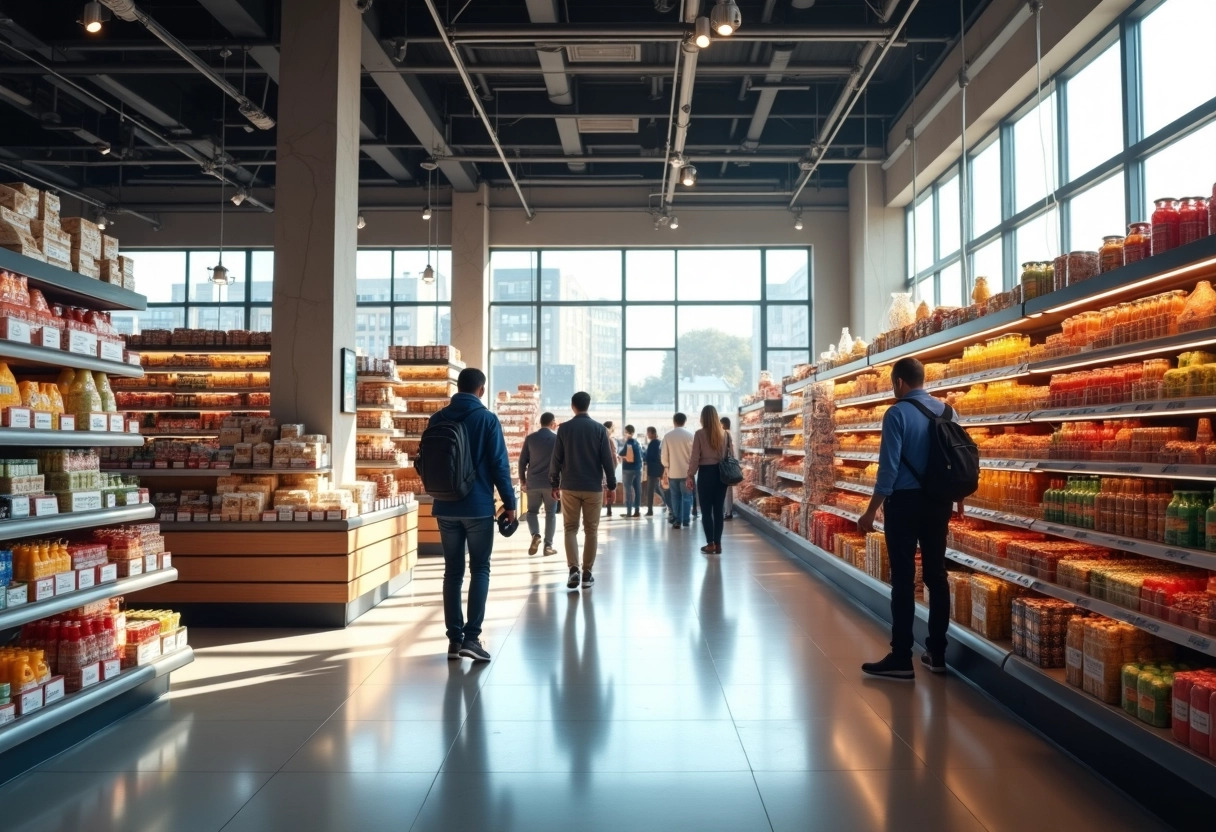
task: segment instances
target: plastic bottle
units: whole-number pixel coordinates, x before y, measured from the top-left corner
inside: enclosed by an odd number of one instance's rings
[[[1185,519],[1182,513],[1182,508],[1184,500],[1183,496],[1184,492],[1175,491],[1173,497],[1166,508],[1166,523],[1164,539],[1165,544],[1172,546],[1180,546],[1179,537],[1185,527]]]

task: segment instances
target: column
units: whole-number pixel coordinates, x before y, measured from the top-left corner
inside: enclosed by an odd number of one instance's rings
[[[451,241],[452,251],[452,297],[451,330],[452,344],[460,350],[464,361],[470,366],[479,368],[488,373],[489,337],[489,305],[491,298],[489,274],[489,211],[488,188],[483,183],[476,192],[453,192]]]
[[[324,433],[331,439],[335,482],[354,478],[355,414],[341,414],[341,348],[355,348],[355,270],[358,203],[358,169],[361,18],[353,3],[342,0],[294,0],[283,4],[277,138],[274,286],[271,376],[272,414],[281,422],[303,422],[309,432]]]

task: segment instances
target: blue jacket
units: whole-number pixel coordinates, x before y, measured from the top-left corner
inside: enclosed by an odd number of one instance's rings
[[[451,398],[451,404],[431,416],[429,423],[447,420],[463,422],[470,445],[470,452],[476,473],[473,488],[465,499],[457,501],[435,501],[432,508],[433,517],[476,518],[494,517],[494,491],[496,487],[505,509],[515,510],[516,502],[506,445],[498,418],[488,410],[476,395],[465,393],[458,393]]]
[[[889,497],[896,490],[919,490],[923,486],[902,460],[904,459],[922,473],[926,469],[930,450],[930,421],[912,405],[904,407],[898,402],[886,411],[883,418],[878,472],[875,493]],[[914,399],[936,414],[943,413],[944,403],[934,398],[921,387],[911,391],[905,398]]]
[[[636,438],[628,438],[623,445],[620,454],[622,470],[641,470],[643,462],[643,455],[641,447]],[[631,463],[625,461],[626,448],[633,448],[634,461]]]
[[[647,472],[650,477],[656,478],[661,477],[663,470],[663,466],[661,458],[661,441],[657,438],[648,442],[645,450]]]

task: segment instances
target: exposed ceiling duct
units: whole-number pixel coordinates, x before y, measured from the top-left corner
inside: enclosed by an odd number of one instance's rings
[[[759,90],[756,105],[743,146],[747,150],[754,150],[758,145],[776,98],[778,90],[772,86]],[[769,71],[765,78],[765,84],[772,85],[780,83],[783,79],[785,70],[793,53],[793,46],[789,44],[778,44],[774,48],[769,67]]]
[[[567,72],[563,50],[538,43],[536,54],[543,76],[549,100],[557,106],[572,108],[574,97],[571,90],[571,79]],[[580,136],[580,129],[572,116],[559,116],[554,119],[561,144],[565,153],[573,157],[581,156],[584,152]],[[558,23],[556,0],[526,0],[527,11],[533,23],[542,24]],[[573,161],[568,167],[573,172],[585,171],[585,165]]]
[[[149,32],[198,71],[237,103],[240,113],[253,125],[259,129],[268,130],[275,126],[275,121],[258,105],[233,86],[222,76],[213,70],[210,65],[183,44],[154,19],[138,8],[132,0],[100,0],[119,18],[128,22],[137,22],[144,26]]]
[[[700,50],[690,43],[684,43],[680,50],[683,56],[683,64],[680,74],[679,84],[673,88],[673,96],[678,95],[678,101],[674,114],[675,124],[674,133],[668,155],[668,161],[682,158],[686,145],[691,112],[697,64]],[[700,4],[699,0],[685,0],[684,21],[690,25],[694,24],[698,16]],[[676,171],[672,170],[667,177],[663,206],[672,202],[677,181]]]

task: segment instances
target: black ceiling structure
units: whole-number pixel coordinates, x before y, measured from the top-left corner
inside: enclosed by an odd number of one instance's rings
[[[709,16],[714,0],[363,0],[360,185],[420,188],[427,182],[429,159],[437,163],[436,182],[462,192],[483,183],[529,187],[639,186],[680,199],[670,158],[677,152],[698,170],[697,188],[706,195],[737,192],[783,204],[798,190],[841,187],[866,148],[881,148],[895,118],[986,1],[924,0],[738,0],[743,25],[699,50],[688,41],[695,28],[689,6]],[[223,177],[233,192],[248,193],[247,209],[272,209],[278,69],[278,0],[140,0],[134,6],[154,24],[113,16],[96,35],[83,30],[80,0],[8,1],[0,11],[0,111],[6,114],[0,169],[116,206],[135,188],[199,186]]]

